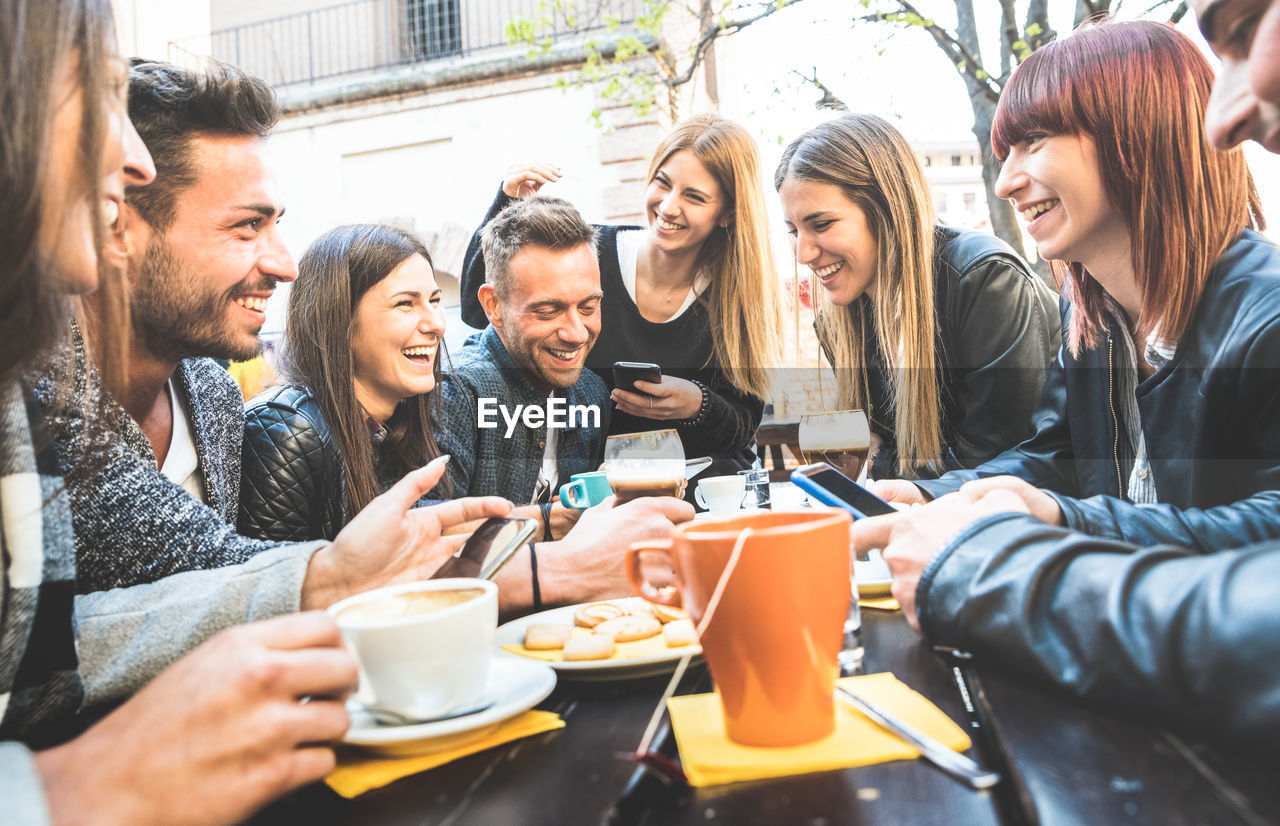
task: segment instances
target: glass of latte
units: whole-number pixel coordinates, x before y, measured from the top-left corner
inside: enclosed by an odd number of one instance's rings
[[[801,416],[798,438],[804,464],[825,462],[851,479],[857,480],[864,467],[870,448],[870,434],[868,418],[863,410],[848,410],[823,413],[808,413]]]
[[[614,435],[607,438],[604,462],[604,470],[618,504],[645,496],[681,496],[685,481],[685,457],[682,443],[675,429],[666,429],[639,433]]]

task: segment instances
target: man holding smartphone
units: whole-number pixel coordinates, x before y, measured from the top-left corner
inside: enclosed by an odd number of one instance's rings
[[[469,338],[443,379],[443,420],[434,424],[442,450],[452,455],[449,471],[455,496],[498,495],[517,503],[542,506],[528,514],[544,521],[541,539],[557,538],[576,520],[577,510],[563,508],[556,497],[559,487],[575,474],[596,470],[602,461],[611,408],[606,385],[594,372],[582,370],[599,333],[601,292],[594,248],[595,231],[568,202],[546,196],[515,201],[485,228],[483,240],[487,280],[478,293],[490,323],[484,331]]]

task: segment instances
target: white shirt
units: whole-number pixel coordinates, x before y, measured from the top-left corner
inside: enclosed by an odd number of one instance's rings
[[[546,482],[551,489],[551,502],[558,501],[555,496],[559,485],[557,459],[559,429],[552,427],[548,423],[546,430],[545,445],[539,472],[539,479]],[[550,410],[550,401],[555,395],[554,391],[547,397],[547,409]]]
[[[617,233],[616,238],[618,253],[618,261],[623,284],[633,303],[637,303],[636,294],[637,264],[639,252],[647,230],[622,230]],[[699,272],[695,277],[692,289],[688,291],[683,302],[666,321],[671,321],[679,317],[693,304],[696,299],[710,284],[710,277],[704,272]]]
[[[171,403],[173,425],[170,445],[160,470],[164,476],[182,487],[199,501],[205,502],[205,493],[202,475],[190,425],[189,415],[171,378],[165,387]]]
[[[1159,502],[1158,495],[1145,442],[1145,433],[1138,427],[1139,437],[1133,469],[1130,476],[1127,490],[1130,501],[1136,504],[1155,504]],[[1171,361],[1176,353],[1176,343],[1167,341],[1159,336],[1159,324],[1145,341],[1143,357],[1147,364],[1158,370]]]

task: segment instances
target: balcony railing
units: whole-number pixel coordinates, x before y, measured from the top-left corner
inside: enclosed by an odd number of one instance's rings
[[[278,86],[316,82],[322,79],[453,57],[512,49],[505,32],[508,22],[517,17],[537,21],[552,4],[531,0],[358,0],[214,31],[208,35],[169,43],[169,60],[183,64],[208,56],[233,64]],[[591,10],[568,26],[559,18],[546,33],[555,39],[606,29],[610,18],[624,24],[632,21],[642,12],[643,0],[590,0],[579,5]]]

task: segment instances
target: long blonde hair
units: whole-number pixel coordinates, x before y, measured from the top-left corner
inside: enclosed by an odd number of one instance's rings
[[[863,296],[847,307],[835,306],[825,294],[817,314],[818,335],[834,367],[840,406],[864,409],[868,404],[866,349],[868,312],[872,314],[878,344],[886,365],[893,406],[892,416],[899,457],[898,471],[907,476],[918,466],[937,462],[942,454],[941,403],[935,351],[936,331],[933,271],[934,217],[929,189],[916,156],[904,137],[886,121],[873,115],[851,114],[823,123],[793,141],[784,152],[773,181],[778,189],[786,180],[806,180],[837,185],[864,213],[877,246],[873,296]],[[811,295],[822,291],[815,278],[811,278]]]
[[[689,149],[717,181],[724,194],[731,221],[726,230],[716,230],[703,244],[696,266],[710,275],[711,285],[702,298],[710,316],[715,357],[732,385],[742,392],[762,398],[768,397],[772,369],[780,360],[782,317],[779,281],[772,255],[761,178],[760,161],[755,142],[742,126],[715,114],[693,116],[679,123],[656,148],[650,163],[648,180],[652,181],[662,166],[678,151]]]

